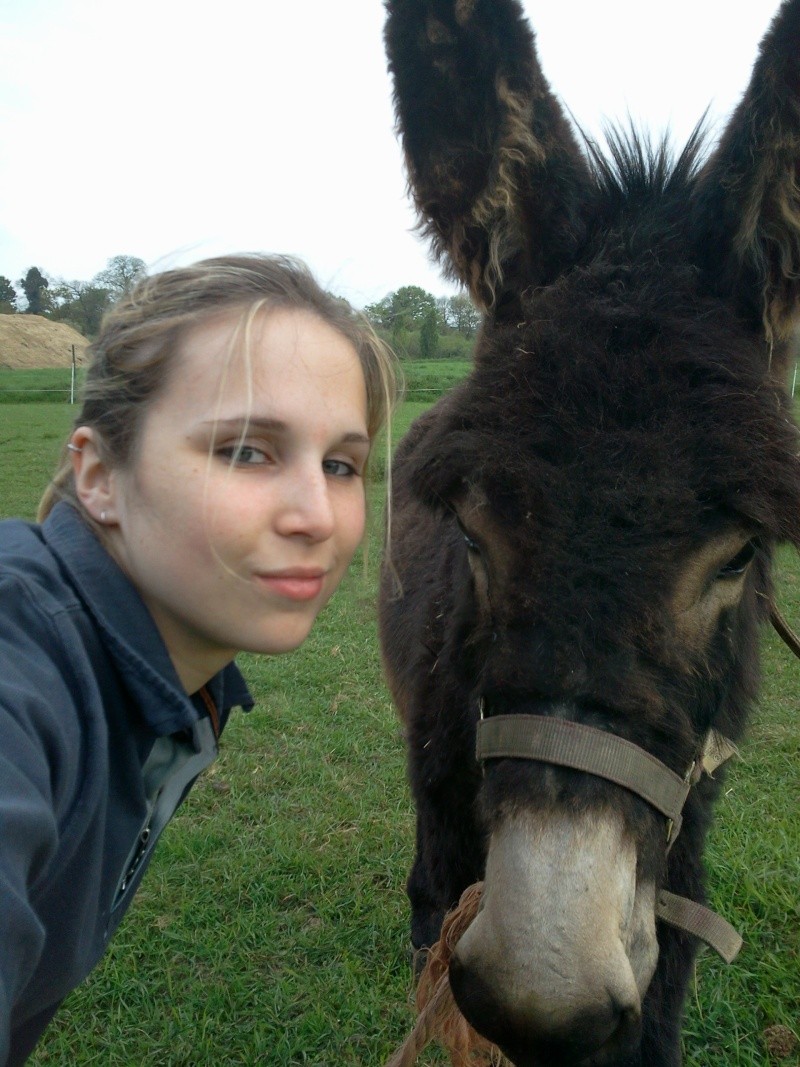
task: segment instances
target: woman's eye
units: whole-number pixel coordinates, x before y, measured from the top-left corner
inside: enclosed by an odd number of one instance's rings
[[[251,445],[243,444],[238,444],[230,446],[224,446],[218,450],[220,455],[228,461],[230,465],[251,466],[264,464],[268,462],[268,458],[266,454],[263,450]]]
[[[717,579],[727,579],[741,576],[745,572],[755,556],[758,547],[755,538],[746,544],[741,550],[718,571],[717,575]]]
[[[359,472],[354,464],[343,460],[335,459],[325,459],[322,464],[325,474],[337,477],[346,477],[357,476]]]

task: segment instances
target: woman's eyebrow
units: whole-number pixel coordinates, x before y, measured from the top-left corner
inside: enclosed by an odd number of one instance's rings
[[[218,431],[222,429],[228,431],[237,430],[239,431],[253,429],[279,434],[286,434],[289,430],[288,424],[279,419],[262,416],[236,416],[227,418],[206,420],[204,425],[212,426]],[[351,431],[344,434],[340,439],[342,443],[352,443],[370,445],[371,441],[368,435],[361,431]]]
[[[284,433],[288,431],[288,424],[279,419],[261,416],[246,415],[204,420],[204,425],[211,426],[217,428],[223,428],[227,430],[241,428],[252,428],[279,433]]]

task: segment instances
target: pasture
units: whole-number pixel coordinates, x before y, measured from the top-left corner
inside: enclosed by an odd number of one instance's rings
[[[375,487],[368,568],[360,558],[302,650],[281,659],[241,658],[257,703],[251,714],[235,716],[224,736],[220,759],[198,784],[162,840],[135,903],[101,966],[65,1003],[30,1062],[34,1065],[189,1067],[255,1064],[379,1067],[403,1038],[412,1024],[405,879],[412,855],[413,816],[405,779],[402,737],[380,674],[375,630],[375,590],[381,539],[381,492]],[[743,933],[746,947],[731,968],[703,952],[683,1031],[686,1067],[797,1067],[800,1005],[800,768],[800,666],[772,633],[764,633],[765,690],[740,759],[731,767],[707,850],[711,904]],[[30,403],[0,408],[0,515],[31,517],[72,417],[68,405]],[[780,604],[796,625],[800,618],[800,563],[788,552],[780,559]],[[397,437],[426,403],[410,402],[397,415]],[[425,1062],[443,1063],[434,1053]]]
[[[68,368],[50,368],[16,369],[0,368],[0,404],[37,403],[68,403],[70,396],[71,372]],[[78,385],[82,377],[82,372],[79,368],[76,378]]]

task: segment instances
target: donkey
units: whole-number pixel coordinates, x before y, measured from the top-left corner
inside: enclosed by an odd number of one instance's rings
[[[703,902],[703,844],[723,775],[702,776],[686,798],[681,832],[643,792],[566,763],[490,738],[476,758],[476,741],[492,729],[550,727],[636,748],[647,765],[689,783],[705,739],[717,732],[737,742],[758,692],[758,626],[770,616],[772,552],[781,541],[800,545],[800,444],[785,392],[789,354],[800,303],[800,0],[785,0],[762,42],[749,87],[713,150],[701,124],[680,154],[633,131],[609,131],[607,152],[575,134],[540,69],[533,37],[517,0],[387,0],[386,42],[411,189],[432,250],[485,313],[469,378],[415,423],[396,452],[391,540],[382,578],[380,629],[385,671],[407,735],[410,780],[417,811],[416,854],[408,883],[413,947],[433,945],[444,917],[467,885],[484,878],[482,909],[459,942],[449,968],[453,994],[468,1020],[520,1067],[672,1067],[680,1063],[680,1020],[697,941],[658,912],[666,894]]]

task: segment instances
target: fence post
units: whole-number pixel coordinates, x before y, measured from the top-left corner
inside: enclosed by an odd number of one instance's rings
[[[76,373],[76,361],[75,346],[74,343],[71,347],[72,354],[71,373],[70,398],[70,405],[74,404],[75,385]]]

